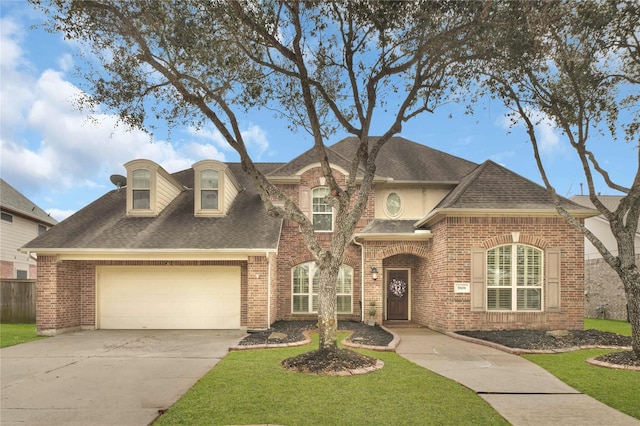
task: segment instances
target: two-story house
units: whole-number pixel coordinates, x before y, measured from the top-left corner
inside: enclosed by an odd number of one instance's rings
[[[238,164],[204,160],[183,171],[171,174],[150,160],[135,160],[126,164],[126,186],[109,192],[55,227],[52,231],[28,243],[22,250],[38,254],[38,329],[41,335],[82,328],[147,329],[265,329],[278,319],[312,318],[317,309],[317,292],[314,280],[316,267],[295,222],[268,217],[252,181]],[[346,253],[337,285],[339,318],[366,322],[368,307],[375,302],[377,321],[411,321],[441,330],[527,328],[546,329],[581,329],[583,322],[583,236],[559,217],[544,188],[490,161],[477,164],[396,136],[385,145],[378,158],[374,190]],[[334,220],[332,209],[324,203],[327,188],[313,150],[285,163],[262,163],[257,165],[272,182],[282,188],[312,220],[320,239],[331,238]],[[351,137],[326,148],[336,178],[343,178],[358,143]],[[581,220],[596,212],[564,199],[563,206]]]
[[[13,279],[36,279],[36,260],[27,254],[19,251],[22,246],[47,230],[58,222],[4,180],[0,178],[0,278]]]

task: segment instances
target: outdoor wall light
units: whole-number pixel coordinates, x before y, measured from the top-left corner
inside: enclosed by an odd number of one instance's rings
[[[375,266],[371,268],[372,279],[375,280],[377,280],[378,276],[378,271],[376,267]]]

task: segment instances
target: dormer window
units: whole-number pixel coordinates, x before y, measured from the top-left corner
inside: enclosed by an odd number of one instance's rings
[[[149,210],[151,205],[151,174],[150,170],[142,169],[133,170],[132,176],[133,176],[132,188],[133,200],[133,209],[138,210]]]
[[[127,171],[126,197],[126,210],[128,216],[151,217],[159,215],[184,189],[183,185],[159,165],[151,160],[141,159],[128,162],[124,165]]]
[[[217,170],[204,170],[200,172],[200,184],[201,208],[204,210],[219,210],[219,175]]]
[[[192,166],[194,173],[194,214],[198,217],[213,217],[226,215],[240,189],[240,187],[230,169],[226,164],[216,160],[202,160]]]

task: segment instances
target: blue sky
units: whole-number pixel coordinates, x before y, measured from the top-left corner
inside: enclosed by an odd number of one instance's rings
[[[88,120],[90,114],[74,108],[73,100],[81,91],[82,82],[75,75],[74,67],[83,64],[76,56],[79,46],[63,38],[32,27],[43,22],[43,16],[23,0],[0,0],[0,143],[0,175],[11,185],[58,220],[63,219],[115,187],[108,181],[111,174],[125,174],[123,163],[138,158],[147,158],[157,162],[170,172],[187,169],[194,163],[206,158],[238,162],[238,156],[215,131],[199,131],[186,127],[173,129],[170,138],[160,133],[156,139],[140,131],[132,131],[117,126],[115,116],[103,111],[94,114],[95,120]],[[477,107],[474,116],[464,116],[462,106],[448,105],[432,114],[423,114],[405,125],[401,136],[477,163],[492,160],[537,183],[541,183],[528,140],[522,128],[509,129],[503,106],[496,100]],[[303,132],[291,133],[285,124],[266,111],[247,116],[241,124],[255,161],[288,161],[311,147],[310,138]],[[550,178],[558,193],[564,196],[580,194],[580,184],[585,182],[581,169],[571,148],[558,132],[544,123],[537,127],[545,164]],[[619,184],[630,185],[637,166],[637,149],[625,142],[593,139],[594,149],[602,164]],[[601,183],[597,189],[604,194],[614,194]],[[348,135],[336,134],[331,144]]]

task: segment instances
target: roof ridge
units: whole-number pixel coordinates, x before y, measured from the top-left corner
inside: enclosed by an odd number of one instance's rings
[[[470,188],[472,184],[478,177],[481,173],[487,166],[489,162],[494,163],[490,160],[486,160],[486,161],[480,164],[470,172],[462,178],[458,184],[453,188],[449,194],[452,197],[446,196],[439,205],[435,208],[441,208],[446,206],[444,205],[452,205],[460,199],[466,192]]]

